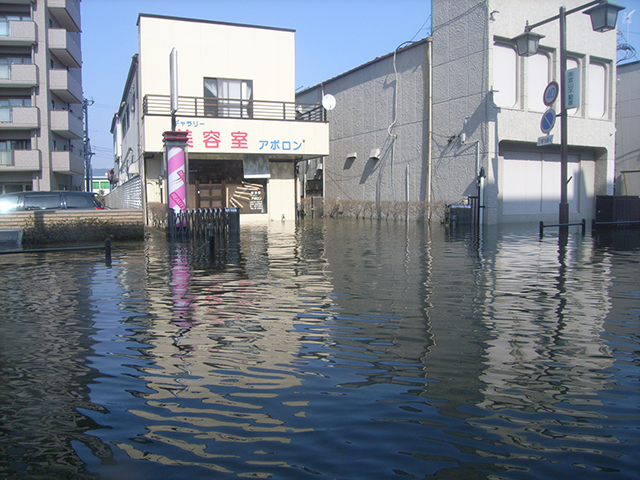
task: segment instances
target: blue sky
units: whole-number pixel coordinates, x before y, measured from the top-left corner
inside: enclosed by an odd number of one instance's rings
[[[85,97],[95,102],[89,109],[89,132],[94,155],[92,161],[95,176],[113,167],[112,140],[109,130],[112,118],[118,107],[132,56],[137,53],[138,43],[136,21],[139,13],[155,14],[294,29],[296,30],[296,87],[309,87],[390,52],[405,41],[421,39],[430,34],[431,0],[161,0],[83,0],[81,4],[82,20],[83,88]],[[619,4],[628,8],[619,16],[619,28],[626,37],[628,27],[630,43],[640,51],[640,0],[619,0]],[[623,20],[623,14],[636,8],[638,12],[633,14],[629,26]]]
[[[96,102],[89,109],[89,121],[91,145],[95,154],[92,159],[95,175],[104,173],[104,167],[113,167],[112,138],[109,132],[111,120],[118,107],[132,56],[137,53],[138,45],[136,21],[139,13],[146,13],[293,29],[296,29],[296,87],[309,87],[390,52],[407,40],[424,38],[429,35],[431,1],[427,0],[184,0],[83,0],[81,4],[82,21],[83,83],[84,96]]]

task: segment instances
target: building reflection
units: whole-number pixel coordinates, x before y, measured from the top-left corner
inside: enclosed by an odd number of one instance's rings
[[[150,329],[137,339],[151,347],[145,350],[145,356],[152,362],[149,368],[140,369],[140,378],[152,393],[144,393],[145,407],[128,410],[146,427],[135,442],[119,442],[118,446],[133,459],[154,460],[159,463],[203,465],[212,470],[228,471],[223,460],[237,457],[237,450],[225,444],[261,442],[290,443],[292,436],[310,430],[304,421],[305,396],[292,393],[303,384],[296,363],[301,346],[299,335],[294,334],[298,316],[306,308],[310,298],[324,297],[331,290],[325,266],[312,257],[313,245],[298,242],[295,227],[290,222],[268,226],[254,226],[243,231],[238,264],[221,269],[202,269],[193,263],[193,245],[174,245],[170,259],[161,258],[163,248],[149,249],[147,286]],[[186,463],[181,454],[174,456],[176,449],[196,455],[200,460]],[[158,264],[167,265],[167,276],[158,273]],[[151,443],[140,445],[140,438],[146,439]]]
[[[144,279],[122,276],[123,290],[145,297],[145,316],[134,321],[146,327],[132,334],[147,362],[136,368],[136,378],[148,388],[135,394],[144,400],[127,410],[138,433],[113,441],[130,459],[151,461],[159,465],[198,465],[215,471],[262,475],[256,464],[281,465],[284,453],[268,458],[258,444],[265,443],[273,450],[306,444],[301,439],[324,428],[323,422],[341,421],[322,417],[323,395],[374,387],[403,392],[403,397],[391,397],[410,417],[385,417],[387,421],[411,421],[428,427],[436,417],[445,430],[459,432],[471,427],[478,438],[499,437],[505,445],[536,445],[541,449],[553,418],[575,415],[609,384],[606,372],[614,362],[603,336],[606,314],[612,309],[612,258],[588,237],[571,236],[565,248],[552,235],[538,241],[537,231],[489,230],[482,241],[467,232],[452,235],[439,227],[371,222],[321,222],[308,221],[296,228],[280,223],[243,230],[237,261],[216,269],[194,257],[193,247],[148,243]],[[433,415],[406,409],[418,402],[437,412]],[[387,400],[369,394],[365,407]],[[416,444],[414,455],[427,456]],[[257,446],[239,450],[239,444]],[[419,433],[430,439],[428,429]]]
[[[80,412],[87,411],[104,411],[104,407],[90,402],[88,385],[101,375],[86,361],[92,352],[95,317],[99,315],[92,278],[104,273],[104,260],[90,255],[80,259],[70,254],[49,253],[2,257],[0,268],[0,308],[2,320],[0,327],[0,478],[60,478],[93,479],[75,451],[80,444],[97,458],[107,461],[111,456],[111,450],[98,439],[84,433],[99,426]]]
[[[595,261],[593,241],[577,235],[571,237],[567,246],[553,238],[545,239],[536,244],[524,239],[520,242],[512,240],[499,242],[495,254],[487,258],[484,278],[487,295],[482,308],[483,320],[492,333],[486,341],[485,363],[486,369],[480,378],[486,386],[483,392],[485,399],[479,405],[489,410],[515,409],[523,411],[536,411],[541,405],[570,413],[571,405],[582,405],[606,386],[607,377],[602,373],[613,364],[613,358],[603,339],[604,321],[610,308],[610,265],[605,261]]]

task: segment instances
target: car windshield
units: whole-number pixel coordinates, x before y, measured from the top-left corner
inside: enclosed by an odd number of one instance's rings
[[[18,195],[4,195],[0,197],[0,212],[6,212],[15,211],[17,208],[18,199]]]

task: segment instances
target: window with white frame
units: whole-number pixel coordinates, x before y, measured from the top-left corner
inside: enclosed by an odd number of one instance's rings
[[[501,107],[514,107],[517,102],[517,55],[515,49],[509,45],[501,44],[495,44],[493,51],[493,100],[496,106]]]
[[[547,108],[544,102],[544,91],[549,82],[549,57],[543,53],[539,53],[526,58],[527,96],[527,106],[529,110],[539,112],[544,112]]]
[[[575,69],[580,67],[579,61],[577,59],[573,58],[567,58],[567,70]],[[579,111],[580,111],[580,107],[576,108],[572,108],[567,110],[568,115],[572,115],[574,116],[578,115]],[[578,78],[581,84],[582,75],[581,71],[578,77]],[[580,105],[582,102],[582,98],[580,98]]]
[[[603,63],[591,62],[589,65],[588,92],[588,115],[592,118],[601,118],[605,116],[606,108],[606,67]]]
[[[252,80],[212,78],[204,78],[204,87],[205,115],[220,117],[245,118],[251,118],[253,114],[252,102],[253,98],[252,85]]]

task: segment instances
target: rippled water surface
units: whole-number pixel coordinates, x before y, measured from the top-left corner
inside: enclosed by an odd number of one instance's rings
[[[583,237],[573,231],[565,248],[553,234],[538,240],[537,226],[489,228],[480,240],[464,233],[452,235],[439,227],[358,221],[309,221],[301,224],[243,227],[240,244],[210,258],[207,246],[167,243],[163,235],[151,234],[145,243],[115,245],[111,268],[99,251],[0,255],[0,479],[191,479],[208,478],[447,479],[638,478],[640,455],[640,232],[631,230]]]

